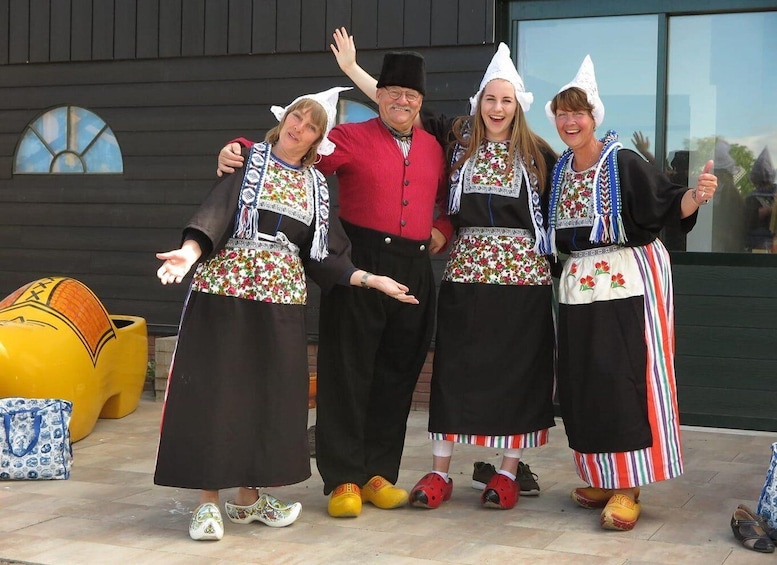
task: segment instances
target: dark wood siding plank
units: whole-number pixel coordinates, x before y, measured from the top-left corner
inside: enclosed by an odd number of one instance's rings
[[[29,44],[29,62],[48,62],[50,58],[50,3],[46,0],[30,0]]]
[[[228,52],[238,54],[250,53],[252,50],[252,0],[229,0],[228,17]]]
[[[400,2],[384,2],[378,2],[378,20],[377,43],[377,48],[397,48],[403,46],[404,5]]]
[[[168,131],[176,130],[181,132],[194,131],[227,131],[233,129],[242,131],[259,122],[252,117],[268,111],[266,106],[260,108],[258,105],[246,104],[245,105],[225,106],[214,113],[209,105],[195,105],[191,106],[179,105],[172,107],[155,109],[149,108],[143,111],[138,111],[134,108],[124,108],[106,109],[100,112],[100,116],[109,124],[117,135],[128,129],[147,132]],[[0,124],[3,124],[3,113],[0,111]]]
[[[54,65],[38,66],[10,65],[3,68],[4,84],[22,84],[28,87],[67,87],[75,85],[114,84],[130,85],[137,84],[160,89],[166,84],[198,80],[216,82],[223,77],[234,79],[247,79],[289,78],[291,68],[297,76],[330,77],[335,73],[340,76],[339,70],[330,64],[334,59],[329,49],[318,53],[309,53],[302,57],[294,53],[273,54],[269,56],[231,56],[227,65],[224,59],[187,57],[175,59],[175,65],[169,60],[152,59],[141,61],[133,61],[118,65],[101,65],[98,73],[94,65]],[[25,97],[17,94],[18,88],[5,90],[1,111],[9,107],[5,102],[6,95],[24,102]],[[102,102],[96,102],[96,106],[123,107],[110,98],[104,98]],[[440,62],[446,60],[442,53],[429,52],[427,59],[433,57]],[[180,97],[188,104],[196,104],[196,97]],[[471,48],[461,50],[466,62],[470,56]],[[365,57],[376,57],[368,50],[363,53]],[[487,51],[493,54],[493,47],[488,47]],[[378,59],[382,60],[382,54],[378,54]]]
[[[352,3],[352,25],[353,29],[348,31],[355,37],[357,49],[369,49],[378,47],[378,0],[354,0]]]
[[[66,203],[70,204],[87,203],[112,205],[125,203],[163,205],[198,205],[216,180],[212,171],[208,179],[200,180],[157,181],[151,182],[141,180],[127,179],[122,176],[107,176],[91,175],[62,177],[53,175],[18,176],[18,191],[0,190],[0,203],[37,204]]]
[[[12,178],[11,172],[12,170],[12,158],[4,156],[0,158],[0,179],[4,180],[8,180]]]
[[[378,0],[357,0],[353,2],[351,9],[351,15],[353,30],[347,30],[353,35],[356,40],[356,47],[360,49],[373,49],[378,46]]]
[[[120,226],[134,226],[138,228],[154,228],[170,225],[170,211],[157,205],[115,204],[110,205],[90,203],[51,203],[42,208],[33,217],[29,213],[29,205],[22,203],[5,203],[0,211],[0,218],[5,225],[50,226],[87,226],[109,228]],[[196,206],[176,206],[177,225],[181,225],[193,212]],[[212,162],[210,169],[214,170]]]
[[[204,49],[205,55],[222,55],[227,54],[228,50],[229,14],[229,5],[228,0],[206,0],[205,5],[205,28]]]
[[[344,27],[348,30],[349,34],[353,33],[351,17],[351,10],[352,0],[330,0],[326,2],[326,25],[325,29],[326,41],[327,46],[333,43],[332,34],[336,28]],[[358,3],[360,0],[354,0]]]
[[[330,42],[331,32],[327,33],[326,27],[326,0],[307,0],[301,5],[300,26],[301,31],[300,44],[302,52],[317,51],[324,50]]]
[[[276,38],[276,2],[269,2],[266,0],[253,0],[253,5],[252,20],[253,24],[252,41],[252,53],[271,53],[275,52],[276,48],[275,42]]]
[[[181,55],[182,51],[182,0],[165,0],[160,3],[159,20],[159,53],[160,57],[177,57]]]
[[[21,250],[9,251],[0,250],[0,261],[11,261],[21,270],[33,271],[41,264],[46,264],[55,273],[71,274],[76,273],[89,273],[107,275],[120,271],[126,275],[152,275],[159,266],[159,262],[152,253],[143,252],[139,253],[128,252],[119,254],[112,252],[61,250],[37,250],[34,256]]]
[[[4,226],[0,225],[0,240],[3,244],[4,247],[15,248],[19,248],[23,246],[24,236],[23,237],[24,228],[21,226]],[[34,246],[35,242],[33,242]]]
[[[210,160],[204,159],[203,155],[174,158],[165,155],[161,156],[125,156],[124,161],[126,178],[141,180],[168,180],[185,178],[190,179],[211,179],[215,173],[214,165],[217,152],[229,138],[227,138],[213,150],[209,154]]]
[[[458,29],[459,25],[458,12],[458,0],[432,0],[431,11],[431,45],[455,45],[458,38]]]
[[[137,13],[135,0],[115,0],[115,20],[114,27],[115,31],[114,46],[114,55],[116,59],[134,59],[136,56],[136,29]]]
[[[404,38],[403,45],[409,47],[414,47],[429,46],[431,43],[431,8],[432,0],[406,0],[404,4]]]
[[[459,9],[458,13],[459,23],[458,27],[459,31],[457,44],[480,44],[491,39],[486,37],[486,20],[487,6],[491,3],[487,0],[459,0]]]
[[[71,54],[70,61],[89,61],[92,57],[92,4],[91,0],[71,0],[71,45],[70,52]]]
[[[698,266],[680,265],[674,264],[673,269],[674,277],[674,290],[676,296],[687,294],[692,295],[731,297],[736,296],[769,297],[775,297],[775,281],[765,278],[763,269],[755,267]]]
[[[777,344],[777,328],[731,328],[718,326],[682,326],[677,328],[677,350],[684,353],[715,358],[737,358],[745,360],[756,359],[766,360],[775,358],[775,344]]]
[[[717,326],[724,322],[726,327],[733,328],[769,328],[774,326],[774,321],[777,317],[777,296],[770,298],[747,296],[729,296],[725,297],[685,295],[680,297],[676,305],[675,314],[676,326]]]
[[[774,394],[759,394],[733,387],[717,388],[705,388],[702,394],[687,387],[678,386],[678,400],[681,416],[681,424],[705,426],[739,428],[769,431],[775,431],[774,406],[773,402]]]
[[[277,14],[276,26],[277,30],[276,41],[276,48],[278,52],[299,52],[301,43],[301,0],[283,0],[278,2],[276,6]]]
[[[72,226],[62,227],[48,227],[46,231],[49,240],[46,245],[48,249],[75,249],[117,252],[144,252],[152,254],[161,250],[179,246],[182,231],[177,228],[148,228],[141,230],[135,228],[117,227],[107,231],[99,227]],[[0,233],[13,237],[17,247],[40,246],[40,231],[35,227],[15,226],[4,229],[0,228]]]
[[[59,250],[53,251],[37,249],[34,254],[29,253],[22,249],[0,249],[0,261],[4,264],[13,264],[16,271],[35,271],[45,264],[49,273],[69,273],[74,271],[89,272],[90,252],[81,250]]]
[[[747,378],[736,378],[736,389],[767,392],[770,394],[777,393],[777,359],[750,359],[744,360],[740,357],[732,357],[726,358],[687,354],[679,352],[676,358],[676,365],[677,381],[684,386],[702,389],[706,387],[715,388],[732,387],[732,376],[739,375]],[[746,366],[746,374],[742,375],[743,366]]]
[[[136,53],[138,58],[155,58],[159,56],[159,9],[158,0],[137,0],[137,38]]]
[[[506,29],[509,30],[509,26],[504,22],[500,21],[498,22],[494,19],[507,18],[506,14],[508,9],[506,5],[495,6],[496,2],[485,2],[484,11],[485,26],[484,33],[484,43],[493,43],[501,39],[507,43],[509,42],[509,31],[502,37],[497,37],[497,29],[501,32]]]
[[[29,59],[29,44],[30,8],[28,0],[10,0],[8,25],[9,31],[9,40],[8,44],[9,62],[13,64],[26,63]]]
[[[9,38],[10,26],[8,25],[4,26],[0,25],[0,65],[7,65],[9,61]],[[5,21],[10,23],[10,13],[9,0],[0,0],[0,22]]]
[[[110,60],[114,58],[114,4],[113,0],[105,0],[93,3],[93,35],[92,60]]]
[[[182,11],[182,55],[186,57],[202,55],[204,51],[205,25],[205,0],[186,0],[186,9]]]

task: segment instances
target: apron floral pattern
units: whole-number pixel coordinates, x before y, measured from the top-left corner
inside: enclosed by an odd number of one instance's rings
[[[304,269],[300,257],[286,250],[270,249],[278,244],[267,244],[268,249],[235,247],[227,246],[211,259],[199,265],[195,273],[192,284],[192,290],[205,293],[228,296],[250,300],[286,304],[305,304],[307,296]]]
[[[442,280],[453,282],[507,285],[551,285],[551,276],[547,259],[533,251],[535,241],[533,235],[528,230],[505,228],[461,228],[453,245]]]

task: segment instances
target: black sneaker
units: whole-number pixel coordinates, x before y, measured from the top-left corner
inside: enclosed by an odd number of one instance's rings
[[[494,465],[481,461],[474,462],[474,469],[472,477],[472,488],[483,491],[491,479],[497,472]]]
[[[535,473],[531,472],[529,465],[519,461],[516,480],[520,486],[520,493],[524,496],[538,496],[540,493],[540,488],[537,481],[538,477]]]
[[[537,481],[538,476],[530,470],[529,465],[519,461],[517,478],[516,479],[520,486],[520,493],[524,496],[538,496],[540,493],[540,488]],[[489,463],[479,461],[474,463],[474,469],[472,479],[472,488],[483,491],[487,484],[496,473],[495,466]]]

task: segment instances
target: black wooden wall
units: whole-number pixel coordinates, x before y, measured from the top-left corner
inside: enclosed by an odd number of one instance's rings
[[[485,44],[493,42],[495,0],[0,0],[0,64],[114,60],[327,51],[333,29],[344,25],[359,36],[358,46],[364,49],[388,49],[404,46],[418,47]]]
[[[449,114],[463,113],[493,53],[491,2],[468,0],[412,0],[396,2],[369,0],[183,0],[0,0],[0,141],[0,298],[41,275],[70,275],[82,281],[98,295],[111,313],[143,316],[154,333],[175,332],[186,288],[160,285],[154,274],[159,264],[153,253],[178,247],[180,229],[215,179],[216,154],[226,141],[242,134],[257,140],[276,122],[268,108],[273,104],[287,104],[298,95],[350,83],[342,76],[328,47],[334,27],[346,24],[356,37],[360,64],[377,75],[386,49],[415,48],[426,56],[429,82],[427,103]],[[66,103],[96,112],[115,132],[125,162],[123,175],[13,175],[13,159],[24,128],[45,110]],[[315,291],[309,324],[315,330]],[[362,94],[350,92],[347,97],[366,102]]]
[[[677,352],[676,367],[679,399],[682,424],[777,431],[777,411],[774,406],[777,395],[777,270],[770,260],[761,266],[746,265],[747,256],[731,257],[729,264],[705,265],[678,256],[674,262],[673,270],[675,286]]]

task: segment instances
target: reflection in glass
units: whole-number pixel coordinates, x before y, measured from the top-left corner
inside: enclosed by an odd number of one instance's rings
[[[15,159],[14,174],[58,174],[121,173],[123,169],[122,155],[115,136],[109,127],[97,115],[83,108],[64,106],[50,110],[32,122],[23,133]]]
[[[78,154],[83,153],[90,144],[98,137],[105,125],[101,119],[93,113],[82,108],[72,107],[70,113],[70,132],[69,147]]]
[[[545,114],[545,104],[574,76],[586,54],[590,54],[594,63],[600,95],[605,105],[605,120],[596,133],[602,138],[606,130],[613,129],[617,131],[624,146],[633,149],[632,134],[638,131],[647,138],[653,139],[655,134],[657,29],[657,16],[646,15],[555,20],[518,21],[517,44],[517,67],[528,91],[534,93],[534,102],[527,116],[527,121],[533,130],[551,144],[556,151],[563,151],[566,147]]]
[[[75,173],[83,173],[85,169],[79,156],[71,152],[62,152],[54,158],[51,168],[52,173],[70,174]]]
[[[67,149],[67,107],[60,107],[52,110],[39,117],[31,126],[46,142],[54,153],[58,153]]]
[[[28,129],[22,139],[17,152],[15,172],[20,173],[37,174],[48,173],[52,154],[43,142],[33,130]]]
[[[86,163],[87,170],[100,173],[108,173],[112,172],[109,167],[112,163],[121,162],[121,152],[115,137],[109,129],[97,138],[87,153],[83,156]]]
[[[374,110],[365,104],[355,101],[340,98],[338,102],[337,123],[351,123],[362,122],[373,118],[378,115]]]
[[[695,228],[687,237],[687,251],[740,252],[772,252],[774,248],[774,166],[764,158],[756,167],[759,155],[777,154],[777,114],[774,110],[774,94],[777,90],[777,73],[773,73],[773,55],[777,50],[777,35],[773,31],[777,25],[777,12],[672,17],[669,22],[669,59],[667,123],[667,149],[689,153],[689,178],[693,180],[708,159],[715,159],[715,173],[719,178],[719,188],[713,203],[701,211]],[[757,189],[754,178],[761,183]]]

